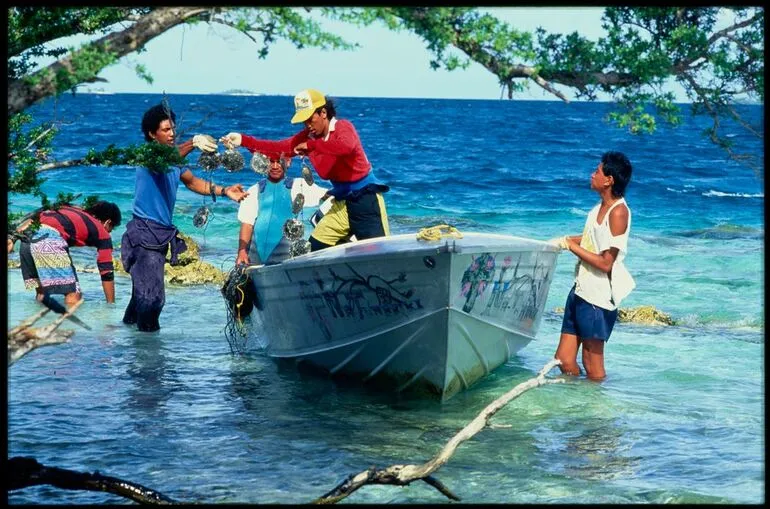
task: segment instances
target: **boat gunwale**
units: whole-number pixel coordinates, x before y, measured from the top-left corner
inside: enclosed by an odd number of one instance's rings
[[[490,252],[505,252],[509,253],[530,252],[549,252],[559,255],[559,248],[544,241],[522,237],[480,232],[467,232],[471,235],[481,235],[494,238],[503,238],[513,243],[506,247],[505,245],[495,246],[494,250],[484,246],[460,246],[459,250],[453,245],[450,249],[449,238],[441,238],[445,242],[427,241],[425,245],[397,251],[383,252],[341,253],[336,257],[325,256],[320,258],[307,258],[305,254],[273,265],[253,264],[246,267],[245,272],[253,273],[260,269],[260,273],[269,272],[276,270],[291,270],[297,268],[315,267],[338,263],[352,263],[363,259],[372,261],[391,257],[395,254],[402,255],[418,255],[430,253],[437,255],[446,253],[451,254],[472,254]],[[416,234],[401,234],[388,237],[380,237],[354,242],[358,244],[372,244],[380,241],[384,238],[395,239],[410,237]],[[522,241],[540,243],[542,249],[525,248],[517,244]],[[351,247],[347,244],[342,244],[322,250],[326,252],[334,249],[338,250]]]

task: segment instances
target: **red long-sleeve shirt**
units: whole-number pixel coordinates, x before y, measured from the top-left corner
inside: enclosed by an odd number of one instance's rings
[[[364,151],[357,133],[351,121],[340,119],[334,119],[330,124],[328,139],[311,137],[308,130],[304,129],[292,137],[280,141],[260,140],[248,135],[242,134],[242,146],[253,152],[280,154],[286,157],[296,156],[293,150],[295,146],[303,142],[307,142],[308,156],[313,166],[320,177],[333,182],[355,182],[366,176],[372,168]]]
[[[113,246],[110,234],[99,220],[78,207],[64,206],[56,210],[48,210],[40,213],[40,222],[57,230],[62,236],[69,246],[82,247],[87,246],[97,248],[96,262],[102,281],[114,281],[114,267],[112,259]]]

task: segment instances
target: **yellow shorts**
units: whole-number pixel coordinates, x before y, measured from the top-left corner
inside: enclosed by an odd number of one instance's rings
[[[387,214],[384,200],[381,193],[364,193],[354,198],[346,200],[335,200],[330,209],[318,223],[311,236],[321,243],[333,246],[347,239],[354,234],[357,240],[386,236],[390,236]]]

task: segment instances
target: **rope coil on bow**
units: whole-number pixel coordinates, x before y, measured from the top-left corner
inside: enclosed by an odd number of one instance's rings
[[[456,238],[463,238],[463,235],[453,226],[445,224],[442,224],[431,227],[423,228],[417,233],[417,240],[432,241],[441,240],[439,239],[449,237]]]

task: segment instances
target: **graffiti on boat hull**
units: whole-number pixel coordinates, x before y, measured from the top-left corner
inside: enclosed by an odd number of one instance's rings
[[[466,298],[462,310],[470,314],[479,299],[485,302],[481,315],[504,314],[507,320],[534,320],[548,290],[543,286],[549,281],[552,264],[541,260],[537,254],[534,263],[530,262],[531,253],[520,253],[515,263],[511,255],[505,255],[501,264],[497,262],[496,256],[489,253],[483,253],[477,256],[473,256],[470,264],[462,275],[460,295]]]
[[[392,279],[387,279],[375,274],[363,276],[348,264],[345,265],[351,274],[344,275],[332,268],[327,268],[329,276],[323,277],[316,271],[312,279],[298,282],[300,287],[299,296],[311,316],[317,321],[326,325],[327,320],[362,320],[372,317],[384,317],[405,314],[423,307],[420,299],[414,296],[414,289],[405,287],[407,283],[406,273],[402,272]]]

